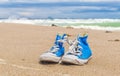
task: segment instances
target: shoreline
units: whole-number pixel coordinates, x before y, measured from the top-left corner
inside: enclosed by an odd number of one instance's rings
[[[96,30],[101,31],[120,31],[120,27],[110,27],[96,26],[88,26],[84,25],[76,26],[61,26],[63,25],[59,26],[61,25],[51,24],[47,25],[45,24],[41,25],[43,24],[38,24],[24,23],[12,23],[0,22],[0,24],[13,24],[26,25],[39,26],[43,26],[44,27],[45,26],[52,27],[50,26],[54,27],[54,26],[51,25],[55,25],[55,27],[61,27],[66,28],[80,29],[94,30],[95,30],[98,31]]]

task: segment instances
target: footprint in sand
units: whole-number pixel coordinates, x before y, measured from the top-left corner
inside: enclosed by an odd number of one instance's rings
[[[4,59],[0,59],[0,64],[6,64],[6,61]]]

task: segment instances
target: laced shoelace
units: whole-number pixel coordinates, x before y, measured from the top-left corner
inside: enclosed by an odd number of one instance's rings
[[[59,45],[54,44],[50,50],[47,52],[52,52],[53,53],[58,51],[60,47],[59,46]],[[59,40],[56,41],[58,42],[63,43],[67,40],[65,39],[61,40],[63,39]]]
[[[71,44],[69,48],[69,51],[66,53],[69,53],[73,55],[81,55],[83,53],[81,51],[82,47],[77,44],[80,43],[76,40],[74,40]]]
[[[52,53],[57,51],[59,48],[59,46],[57,45],[53,45],[51,49],[50,48],[49,52],[53,52]]]

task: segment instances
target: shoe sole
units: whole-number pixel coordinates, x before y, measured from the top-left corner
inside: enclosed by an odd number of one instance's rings
[[[72,64],[79,65],[83,65],[87,63],[92,57],[93,56],[89,57],[89,59],[84,60],[80,59],[82,60],[73,59],[68,57],[63,57],[61,61],[61,63],[65,64],[63,63],[68,64]]]
[[[40,61],[43,62],[41,61],[48,62],[54,62],[59,63],[59,62],[61,59],[61,57],[49,56],[40,56]]]

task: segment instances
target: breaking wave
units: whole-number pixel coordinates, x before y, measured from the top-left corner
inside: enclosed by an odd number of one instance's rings
[[[58,26],[67,27],[82,28],[88,29],[103,30],[120,30],[120,19],[35,19],[33,20],[24,18],[18,19],[8,18],[10,19],[2,19],[1,18],[0,23],[13,23],[28,24],[37,25],[41,25],[46,26],[44,25],[49,26],[51,26],[51,24],[54,24]]]

